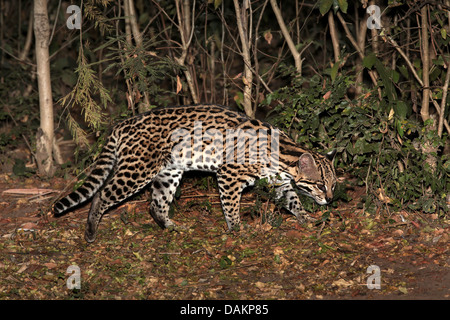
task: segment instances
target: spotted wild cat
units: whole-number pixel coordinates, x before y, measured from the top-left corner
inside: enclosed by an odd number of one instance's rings
[[[267,123],[253,119],[222,106],[214,105],[195,105],[163,108],[158,108],[126,120],[115,126],[108,138],[89,176],[82,186],[54,204],[53,211],[55,215],[59,215],[93,197],[85,232],[85,240],[93,243],[102,216],[109,208],[125,200],[151,183],[152,199],[150,205],[150,213],[159,226],[166,228],[175,225],[169,218],[169,208],[184,171],[198,170],[216,173],[220,197],[225,219],[230,230],[240,224],[239,208],[242,189],[252,185],[257,179],[266,178],[276,187],[278,197],[286,199],[285,206],[301,223],[305,221],[306,214],[296,193],[293,184],[302,193],[312,198],[320,205],[331,204],[336,183],[336,177],[333,165],[334,151],[324,154],[302,148],[284,133]]]

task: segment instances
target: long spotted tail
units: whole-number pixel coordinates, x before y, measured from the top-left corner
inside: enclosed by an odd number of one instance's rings
[[[97,191],[101,188],[109,176],[116,162],[116,144],[113,138],[110,136],[94,166],[94,168],[82,186],[58,201],[52,207],[54,215],[59,215],[68,210],[88,200],[95,195]]]

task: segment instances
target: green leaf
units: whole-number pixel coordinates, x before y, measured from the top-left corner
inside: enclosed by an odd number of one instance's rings
[[[324,15],[328,12],[333,4],[333,0],[320,0],[319,5],[319,9],[321,14]]]
[[[384,66],[380,60],[375,57],[375,66],[380,76],[386,92],[387,97],[390,103],[394,103],[397,99],[397,95],[393,84],[392,73]]]
[[[337,63],[339,62],[335,63],[331,69],[330,74],[332,81],[333,82],[335,81],[337,74],[337,73],[339,69],[339,63]]]
[[[235,101],[238,106],[241,110],[243,110],[243,106],[242,105],[244,98],[244,96],[242,92],[237,92],[234,98]]]
[[[404,78],[409,79],[409,74],[407,69],[406,66],[402,65],[403,66],[399,66],[398,68],[403,77],[406,77]]]
[[[404,134],[403,125],[402,127],[402,122],[398,120],[396,120],[396,128],[398,133],[401,138],[403,138]]]
[[[370,54],[364,57],[363,62],[363,66],[368,69],[371,69],[375,63],[377,59],[375,54],[374,53],[370,53]]]
[[[393,70],[392,71],[392,79],[394,83],[398,83],[400,76],[400,75],[397,71]]]
[[[440,32],[443,39],[445,40],[447,37],[447,32],[445,28],[442,28]]]
[[[342,12],[347,13],[347,11],[348,5],[347,0],[338,0],[339,8],[340,8]]]
[[[357,154],[361,154],[363,153],[366,146],[366,141],[362,138],[360,138],[355,142],[354,149]]]
[[[222,269],[226,269],[230,267],[232,265],[232,261],[227,257],[226,256],[222,256],[220,260],[219,259],[219,264]]]
[[[221,5],[222,1],[223,0],[214,0],[214,8],[216,9]]]

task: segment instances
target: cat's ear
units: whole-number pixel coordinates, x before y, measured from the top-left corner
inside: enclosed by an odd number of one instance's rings
[[[333,150],[324,154],[326,158],[332,162],[333,162],[334,159],[336,154],[336,149]]]
[[[318,180],[320,179],[320,175],[317,166],[313,157],[310,153],[305,153],[300,156],[298,164],[300,172],[302,173],[306,176],[312,179]]]

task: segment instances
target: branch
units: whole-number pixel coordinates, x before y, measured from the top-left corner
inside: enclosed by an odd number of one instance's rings
[[[301,76],[302,70],[302,61],[301,56],[296,47],[293,41],[285,24],[279,8],[277,4],[276,0],[270,0],[271,5],[276,17],[281,30],[284,37],[287,43],[292,55],[294,59],[296,68],[299,76]]]
[[[330,34],[332,42],[334,55],[334,63],[338,63],[339,59],[340,49],[339,44],[338,35],[334,18],[334,16],[331,10],[330,10],[328,14],[328,22],[330,30]]]
[[[421,42],[421,49],[423,69],[423,77],[422,75],[423,83],[423,92],[422,105],[420,113],[423,121],[427,121],[430,117],[429,112],[429,96],[430,98],[429,80],[430,60],[429,53],[428,30],[428,17],[427,13],[428,9],[428,5],[421,7],[421,33],[422,37]]]
[[[450,67],[448,64],[447,66],[447,70],[445,82],[443,87],[443,91],[441,103],[439,118],[438,127],[438,136],[442,138],[442,134],[444,122],[444,116],[446,104],[446,100],[448,92],[449,83],[450,79]]]
[[[33,35],[33,12],[34,11],[30,10],[30,13],[29,24],[26,39],[24,47],[22,51],[19,56],[20,61],[21,60],[25,60],[28,55],[29,52],[31,47]]]
[[[341,23],[343,27],[347,37],[350,41],[354,47],[357,51],[361,58],[362,59],[364,59],[364,54],[362,50],[352,35],[350,31],[347,26],[346,22],[342,16],[339,11],[336,14]]]
[[[347,37],[357,51],[361,58],[362,59],[364,59],[364,53],[352,35],[349,29],[348,28],[346,23],[339,11],[336,14],[341,23],[343,27]],[[368,72],[371,78],[374,85],[377,86],[377,73],[373,70],[368,70]]]
[[[417,73],[409,58],[407,57],[406,53],[402,50],[398,44],[393,38],[388,35],[383,35],[384,39],[389,41],[393,46],[405,60],[406,63],[416,79],[421,86],[423,86],[423,82],[422,80]]]

